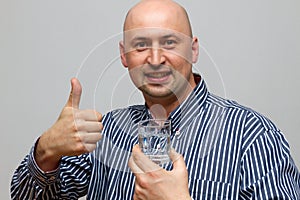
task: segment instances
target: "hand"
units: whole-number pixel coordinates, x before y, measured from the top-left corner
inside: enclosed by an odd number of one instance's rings
[[[73,156],[93,151],[96,147],[96,143],[102,138],[100,133],[103,127],[101,122],[102,118],[101,114],[93,110],[79,110],[79,106],[82,90],[80,83],[75,77],[71,81],[72,89],[69,98],[58,119],[55,124],[40,137],[37,144],[35,152],[35,159],[40,168],[44,171],[49,171],[57,168],[59,161],[62,156]]]
[[[188,183],[188,174],[185,163],[183,157],[172,149],[170,153],[170,157],[173,163],[173,171],[167,171],[154,163],[146,156],[142,153],[138,145],[135,145],[132,150],[132,155],[129,160],[129,166],[134,174],[136,178],[135,185],[135,189],[133,199],[136,200],[190,200],[191,198],[189,194]]]

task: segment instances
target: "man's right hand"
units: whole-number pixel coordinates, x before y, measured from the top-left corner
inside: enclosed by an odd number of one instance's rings
[[[79,106],[82,89],[79,81],[74,77],[71,81],[72,89],[69,98],[58,119],[55,124],[40,137],[37,144],[34,155],[35,155],[35,159],[39,167],[44,171],[50,171],[55,169],[59,166],[59,161],[62,156],[73,156],[93,151],[96,147],[96,143],[102,138],[100,133],[103,127],[102,122],[101,124],[102,117],[99,112],[92,110],[79,110]]]

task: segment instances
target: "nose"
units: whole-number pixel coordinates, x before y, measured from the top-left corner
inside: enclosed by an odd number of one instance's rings
[[[152,47],[149,52],[149,54],[147,58],[147,60],[148,64],[149,64],[153,67],[159,67],[161,65],[165,64],[166,59],[162,49],[158,46],[152,46]]]

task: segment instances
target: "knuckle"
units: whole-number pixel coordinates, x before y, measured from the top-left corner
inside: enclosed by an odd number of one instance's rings
[[[103,125],[100,121],[99,126],[101,132],[103,129]]]
[[[98,112],[98,121],[102,121],[102,114]]]
[[[74,119],[71,123],[71,128],[72,132],[76,132],[80,129],[78,129],[78,124]]]
[[[74,119],[77,120],[81,120],[83,115],[83,111],[81,110],[77,110],[73,112]]]
[[[142,195],[142,191],[143,192],[141,187],[139,186],[141,185],[135,184],[135,188],[134,193],[135,198],[138,199],[138,197]]]
[[[136,187],[135,190],[135,199],[139,199],[137,198],[142,194],[142,190],[140,188]]]
[[[77,139],[76,145],[72,146],[74,147],[73,151],[79,153],[80,154],[86,152],[87,150],[83,142],[79,139]]]
[[[70,107],[65,107],[63,108],[61,113],[66,113],[70,111]]]
[[[86,148],[88,152],[90,152],[96,149],[96,144],[92,144],[90,145]]]
[[[76,114],[77,112],[77,110],[71,107],[64,107],[62,110],[61,114],[69,116],[67,115],[71,115],[71,116]]]
[[[97,119],[97,115],[96,115],[94,110],[85,110],[84,113],[85,118],[87,119],[87,118],[91,121],[96,121]]]
[[[163,170],[153,170],[155,171],[151,171],[147,172],[147,175],[152,178],[158,180],[159,180],[160,177],[164,175],[163,172]]]
[[[74,124],[76,132],[77,131],[84,130],[85,126],[84,122],[80,120],[74,120]]]
[[[148,188],[149,186],[149,184],[147,180],[144,176],[138,176],[136,179],[138,184],[143,188]]]
[[[99,140],[98,141],[102,139],[102,134],[99,134]]]
[[[73,137],[73,141],[74,140],[76,144],[82,144],[83,142],[82,138],[79,132],[76,132]]]
[[[102,119],[102,114],[95,110],[93,110],[93,112],[95,116],[96,120],[95,118],[95,121],[99,121],[99,123]]]

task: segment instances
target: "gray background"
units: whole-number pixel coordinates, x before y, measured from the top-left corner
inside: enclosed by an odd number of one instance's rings
[[[55,122],[68,97],[70,87],[68,82],[72,76],[79,76],[83,86],[82,108],[94,108],[104,113],[110,109],[141,101],[141,97],[131,84],[127,75],[118,58],[118,42],[125,14],[129,7],[138,1],[113,1],[104,3],[100,1],[56,0],[48,1],[28,0],[24,1],[0,0],[0,86],[1,90],[0,107],[1,138],[0,185],[0,199],[9,199],[9,186],[12,173],[22,159],[29,151],[35,139]],[[193,25],[194,34],[198,36],[202,47],[199,60],[194,69],[202,74],[212,92],[224,97],[233,99],[262,113],[273,120],[284,133],[291,146],[291,151],[298,168],[300,164],[299,132],[300,122],[298,114],[300,110],[299,78],[300,70],[300,38],[300,0],[283,0],[219,1],[184,1],[179,2],[187,8]]]

